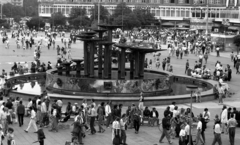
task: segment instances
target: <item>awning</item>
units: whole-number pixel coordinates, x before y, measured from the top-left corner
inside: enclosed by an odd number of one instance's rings
[[[183,23],[176,24],[179,26],[185,27],[186,26],[190,26],[190,24],[186,23],[183,22]]]
[[[228,26],[228,29],[233,30],[239,30],[239,27],[234,26],[230,26],[229,28]]]
[[[165,22],[160,25],[164,26],[175,26],[173,23],[169,22]]]

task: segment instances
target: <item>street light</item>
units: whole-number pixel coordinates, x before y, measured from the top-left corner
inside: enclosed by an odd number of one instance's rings
[[[191,121],[189,123],[190,128],[189,131],[189,144],[191,144],[192,137],[191,134],[192,120],[192,95],[194,91],[198,90],[198,87],[194,85],[187,85],[186,88],[187,91],[191,91],[191,100],[190,104],[191,102],[190,106],[191,110],[190,111],[190,115]]]

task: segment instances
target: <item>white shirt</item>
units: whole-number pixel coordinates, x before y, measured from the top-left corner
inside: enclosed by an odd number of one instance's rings
[[[181,129],[180,134],[179,132],[179,136],[183,136],[181,137],[186,136],[186,133],[184,129]]]
[[[153,116],[151,117],[156,117],[156,113],[154,112],[153,111]]]
[[[197,128],[198,131],[200,129],[201,131],[202,127],[202,122],[200,121],[198,121]]]
[[[221,134],[221,128],[220,124],[215,124],[214,131],[216,133]]]
[[[36,119],[36,113],[32,108],[31,115],[31,119]]]
[[[228,115],[227,116],[227,112],[228,114],[227,109],[224,109],[221,114],[221,123],[227,123],[228,119],[227,117]]]
[[[173,111],[175,107],[174,105],[169,105],[171,113],[172,111],[173,113]]]
[[[53,115],[55,118],[57,114],[57,110],[55,108],[53,111]]]
[[[111,108],[110,105],[107,104],[105,107],[105,113],[107,117],[111,112]]]
[[[30,101],[29,103],[28,101],[27,108],[33,107],[32,106],[32,101]]]
[[[203,115],[204,119],[210,119],[210,112],[209,111],[205,112],[204,110]],[[205,114],[206,114],[206,115],[205,116]]]
[[[112,128],[115,129],[120,129],[120,123],[118,121],[114,121],[112,125]]]
[[[179,111],[177,110],[173,110],[173,117],[176,117],[179,113]]]
[[[42,113],[46,113],[47,111],[45,102],[44,101],[41,105],[41,111]]]
[[[38,105],[38,102],[42,100],[38,99],[36,101],[36,105]]]
[[[190,130],[190,126],[187,124],[185,127],[186,136],[187,135],[189,135]]]

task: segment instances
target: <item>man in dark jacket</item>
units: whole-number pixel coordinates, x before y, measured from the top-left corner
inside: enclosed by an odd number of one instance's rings
[[[163,129],[162,134],[159,141],[160,143],[164,143],[161,141],[164,139],[165,135],[167,139],[170,144],[172,144],[172,142],[170,136],[168,132],[169,131],[171,126],[170,121],[170,116],[164,116],[164,118],[162,120],[162,127]]]
[[[38,142],[41,144],[39,145],[44,145],[44,139],[46,138],[41,125],[40,126],[40,127],[37,132],[38,136]]]
[[[159,114],[157,110],[155,109],[157,108],[153,108],[150,114],[151,125],[154,126],[154,125],[156,121],[158,126],[159,124],[159,120],[158,116],[159,118]]]
[[[20,101],[18,106],[17,109],[17,113],[19,125],[21,127],[23,124],[24,120],[22,119],[24,119],[25,111],[25,107],[22,103],[22,101]]]

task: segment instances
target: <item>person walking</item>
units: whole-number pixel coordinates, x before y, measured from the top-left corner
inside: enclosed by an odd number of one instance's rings
[[[109,103],[108,101],[105,107],[105,111],[106,121],[106,127],[109,128],[109,125],[111,121],[111,108],[109,104]]]
[[[224,104],[221,115],[222,131],[223,134],[225,130],[227,133],[226,128],[226,127],[228,119],[227,116],[228,118],[228,113],[227,108]]]
[[[214,127],[214,137],[212,145],[214,145],[218,142],[219,145],[222,145],[221,134],[221,125],[219,124],[221,124],[220,120],[216,120]]]
[[[220,57],[220,47],[218,45],[216,48],[217,57]]]
[[[46,138],[41,125],[40,126],[40,127],[37,132],[38,137],[38,141],[40,145],[44,145],[44,139]]]
[[[162,120],[162,127],[163,129],[162,134],[159,141],[160,143],[164,143],[162,141],[166,135],[167,141],[168,139],[169,144],[173,144],[172,143],[170,136],[168,132],[169,131],[171,127],[170,120],[170,116],[166,116],[165,114],[165,116]]]
[[[202,124],[200,116],[198,116],[198,120],[197,129],[196,141],[196,145],[198,145],[199,141],[203,144],[204,144],[204,140],[201,138],[202,128]]]
[[[219,103],[219,104],[223,104],[223,99],[224,91],[221,83],[219,83],[218,91]]]
[[[96,119],[97,113],[95,109],[94,104],[91,104],[91,109],[89,111],[90,120],[90,124],[91,134],[88,135],[93,135],[97,132],[96,131],[94,127],[95,117]]]
[[[18,117],[19,127],[21,127],[22,126],[24,122],[25,108],[25,107],[22,103],[22,101],[20,101],[19,104],[18,108],[17,106],[17,111],[16,112]]]
[[[235,118],[234,119],[234,114],[233,113],[229,116],[232,117],[228,120],[227,124],[228,130],[229,135],[230,145],[234,145],[235,136],[235,132],[237,124],[238,124]]]
[[[35,110],[31,107],[29,108],[31,111],[31,116],[29,124],[26,130],[23,130],[27,133],[28,133],[28,129],[29,130],[31,126],[33,126],[36,132],[35,133],[39,130],[38,129],[36,123],[36,114]]]

